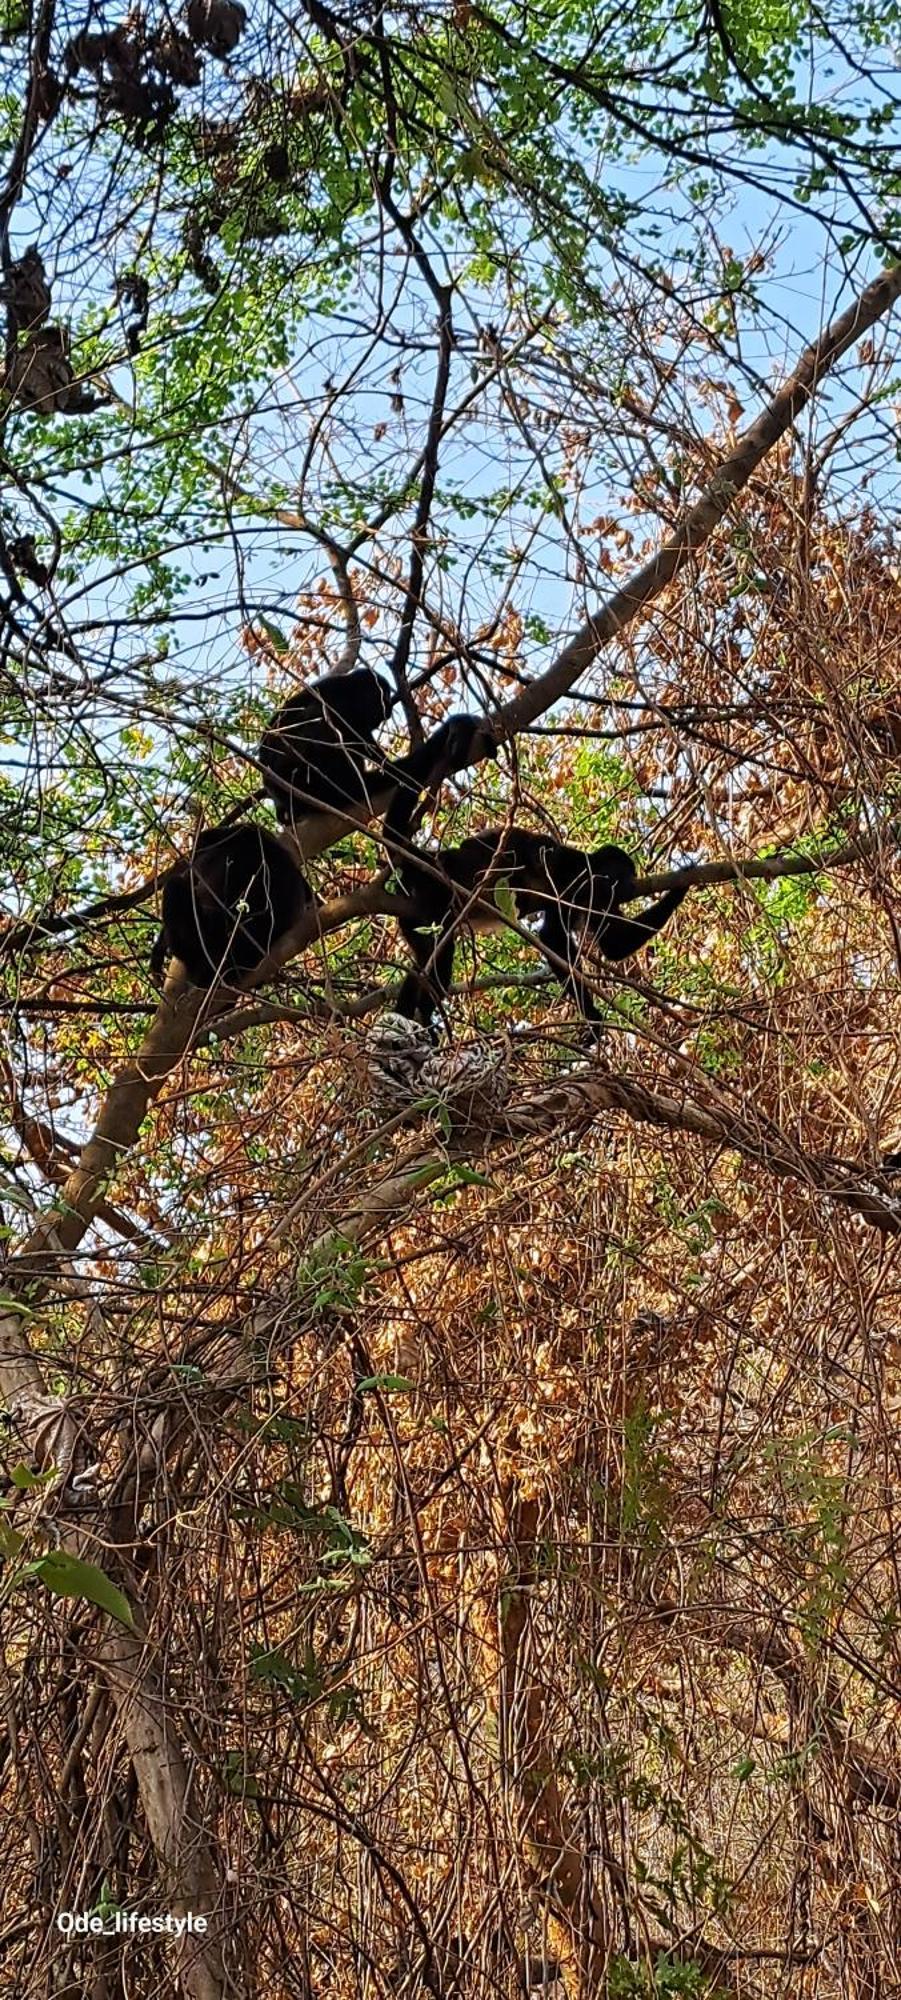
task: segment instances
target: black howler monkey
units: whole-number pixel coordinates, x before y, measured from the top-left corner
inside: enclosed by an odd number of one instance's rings
[[[687,895],[686,887],[674,887],[635,917],[624,916],[619,905],[633,897],[637,871],[633,859],[616,845],[608,844],[587,853],[526,829],[501,827],[473,835],[456,847],[440,848],[432,856],[408,846],[395,853],[395,872],[404,894],[417,901],[432,933],[401,917],[399,925],[418,967],[404,979],[395,1011],[427,1023],[451,986],[457,932],[462,924],[477,932],[503,929],[502,912],[472,907],[484,898],[490,905],[495,887],[505,882],[514,897],[520,918],[540,916],[537,938],[554,971],[590,1022],[601,1018],[590,991],[576,970],[587,939],[610,961],[621,962],[650,942]],[[389,847],[406,836],[410,823],[409,790],[399,790],[386,817],[384,832]]]
[[[192,857],[181,861],[163,887],[162,926],[151,956],[151,972],[161,981],[168,956],[180,959],[192,984],[206,989],[221,980],[238,983],[254,971],[278,941],[292,927],[313,897],[295,861],[277,837],[246,821],[227,828],[212,828],[199,836]]]
[[[367,798],[371,784],[379,779],[379,768],[368,769],[369,759],[380,760],[374,735],[390,713],[394,697],[389,682],[370,668],[358,668],[349,673],[324,676],[292,696],[273,718],[263,735],[258,756],[264,773],[264,787],[274,800],[277,816],[284,825],[316,811],[349,811]]]

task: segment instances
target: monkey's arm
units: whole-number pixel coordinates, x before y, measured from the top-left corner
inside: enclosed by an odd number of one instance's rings
[[[590,988],[579,975],[576,969],[578,958],[578,944],[568,929],[559,908],[550,908],[545,911],[538,933],[540,943],[547,956],[554,978],[561,983],[563,990],[571,994],[584,1018],[592,1022],[600,1021],[601,1017]]]
[[[687,887],[678,887],[667,891],[658,901],[649,906],[637,917],[628,917],[618,914],[605,919],[599,929],[598,946],[604,957],[618,963],[639,951],[657,935],[688,893]]]
[[[155,985],[161,989],[164,983],[167,962],[169,955],[168,944],[165,929],[161,928],[158,933],[151,952],[149,963],[150,975]]]
[[[455,953],[455,938],[453,932],[436,937],[402,923],[400,928],[416,962],[416,969],[405,976],[395,1006],[396,1011],[407,1018],[415,1019],[427,1025],[433,1019],[437,1006],[443,1006],[452,985]]]
[[[394,840],[402,844],[417,827],[426,796],[435,793],[443,782],[470,762],[477,739],[488,734],[487,726],[481,718],[464,714],[453,714],[426,741],[404,757],[386,763],[381,776],[397,787],[384,821],[383,831],[388,845]]]

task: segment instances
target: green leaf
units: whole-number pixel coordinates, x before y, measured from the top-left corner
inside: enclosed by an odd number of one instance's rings
[[[484,1175],[462,1163],[455,1163],[449,1172],[448,1179],[459,1185],[491,1187],[492,1183],[490,1176]]]
[[[242,1751],[238,1749],[231,1749],[226,1754],[223,1771],[224,1782],[230,1794],[248,1799],[258,1799],[260,1795],[259,1783],[256,1777],[246,1768]]]
[[[40,1473],[35,1473],[23,1463],[19,1462],[11,1471],[9,1475],[12,1483],[19,1491],[27,1491],[35,1487],[51,1485],[57,1476],[56,1469],[52,1467]]]
[[[133,1613],[125,1595],[99,1567],[63,1551],[54,1551],[39,1558],[28,1566],[23,1574],[37,1576],[55,1596],[85,1598],[130,1630],[135,1631]]]
[[[393,1374],[376,1374],[361,1379],[355,1384],[357,1392],[361,1393],[368,1390],[379,1390],[387,1392],[413,1392],[417,1385],[407,1377]]]
[[[250,1663],[250,1675],[252,1679],[260,1681],[271,1680],[288,1687],[295,1694],[302,1685],[301,1678],[293,1664],[281,1649],[275,1648],[257,1651],[254,1647]]]
[[[24,1536],[9,1525],[0,1514],[0,1557],[8,1561],[13,1561],[19,1556],[24,1544]]]
[[[289,640],[280,629],[264,616],[257,616],[256,622],[264,632],[275,650],[282,655],[286,654],[289,650]]]
[[[29,11],[23,0],[0,0],[0,42],[5,42],[27,33],[29,24]]]

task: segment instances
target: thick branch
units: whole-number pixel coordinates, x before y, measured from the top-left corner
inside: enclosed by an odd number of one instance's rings
[[[725,1106],[707,1107],[625,1076],[585,1067],[548,1086],[529,1091],[503,1108],[492,1125],[481,1130],[478,1141],[490,1150],[516,1139],[586,1130],[602,1112],[614,1110],[667,1131],[688,1132],[716,1148],[736,1152],[780,1178],[794,1180],[854,1211],[884,1234],[901,1234],[901,1202],[870,1182],[868,1168],[808,1155],[760,1111],[752,1123]],[[309,1257],[337,1253],[343,1244],[369,1242],[410,1210],[421,1192],[447,1175],[449,1162],[470,1157],[475,1146],[469,1129],[440,1148],[426,1146],[395,1171],[362,1193],[305,1254]]]
[[[632,1077],[586,1070],[561,1080],[553,1089],[533,1093],[503,1112],[504,1127],[511,1137],[548,1130],[585,1129],[602,1110],[620,1110],[639,1122],[690,1133],[719,1148],[726,1148],[764,1167],[778,1178],[793,1179],[847,1207],[885,1234],[901,1234],[901,1202],[869,1182],[868,1168],[808,1155],[758,1109],[752,1122],[725,1105],[706,1107],[658,1089],[651,1089]]]
[[[898,844],[898,828],[888,821],[872,835],[862,836],[830,853],[802,855],[778,854],[747,861],[730,859],[716,862],[690,864],[678,869],[642,876],[636,884],[636,896],[657,895],[672,886],[704,887],[748,880],[773,880],[828,872],[871,856],[888,843]]]
[[[186,1933],[176,1950],[186,2000],[223,2000],[232,1983],[226,1980],[219,1941],[217,1920],[218,1884],[211,1846],[199,1819],[196,1801],[192,1801],[188,1770],[172,1723],[171,1708],[158,1677],[150,1670],[144,1647],[121,1627],[109,1623],[99,1649],[100,1662],[115,1701],[137,1781],[148,1832],[160,1864],[160,1882],[168,1893],[173,1914],[206,1913],[210,1931],[200,1944]]]
[[[771,1615],[718,1603],[681,1603],[673,1599],[661,1599],[649,1609],[649,1616],[668,1625],[683,1621],[688,1628],[714,1646],[739,1652],[773,1674],[788,1691],[798,1697],[810,1677],[810,1666],[800,1647],[793,1645],[782,1621]],[[817,1720],[822,1742],[827,1745],[855,1802],[896,1814],[901,1808],[901,1781],[895,1773],[850,1736],[844,1721],[839,1688],[830,1684],[818,1709]]]
[[[601,1990],[611,1945],[604,1904],[597,1891],[589,1858],[575,1832],[559,1778],[560,1748],[550,1729],[548,1688],[529,1649],[531,1597],[537,1579],[536,1550],[540,1524],[538,1501],[519,1497],[507,1489],[504,1539],[511,1558],[508,1573],[499,1579],[500,1686],[503,1700],[502,1733],[506,1778],[518,1798],[528,1865],[536,1887],[548,1902],[550,1939],[560,1957],[566,1993],[586,1997]]]
[[[892,308],[901,293],[901,264],[884,271],[802,354],[792,374],[718,467],[696,502],[683,512],[669,538],[656,553],[581,626],[551,667],[499,712],[498,731],[507,736],[525,728],[572,688],[600,652],[660,595],[710,537],[767,453],[785,435],[830,369],[863,333]]]

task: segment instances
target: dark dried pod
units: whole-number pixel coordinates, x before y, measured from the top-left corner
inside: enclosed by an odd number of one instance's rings
[[[117,298],[124,306],[132,308],[133,314],[125,329],[125,336],[128,353],[133,357],[140,351],[141,340],[146,329],[149,310],[150,294],[148,280],[140,273],[133,270],[118,277],[116,283]]]
[[[189,0],[187,15],[188,31],[195,44],[209,49],[213,54],[222,60],[232,54],[245,29],[247,21],[246,10],[239,0]]]
[[[18,537],[9,542],[8,551],[11,559],[18,573],[37,586],[43,588],[50,584],[52,575],[50,567],[42,560],[37,551],[34,536],[29,534]]]
[[[285,184],[290,180],[291,164],[287,147],[281,142],[274,142],[267,147],[264,153],[262,163],[265,174],[272,181],[278,184]]]
[[[59,325],[51,325],[30,333],[17,349],[5,374],[3,386],[8,396],[23,406],[46,415],[54,411],[70,415],[88,413],[97,407],[97,400],[92,388],[76,381],[69,354],[69,338],[67,329]]]
[[[217,297],[222,285],[222,277],[207,249],[201,225],[195,218],[191,218],[186,225],[184,233],[185,250],[189,267],[210,296]]]
[[[67,70],[74,76],[82,69],[99,78],[106,55],[107,37],[103,34],[95,34],[84,30],[70,41],[65,50],[64,58]]]
[[[146,321],[150,297],[148,280],[141,273],[134,271],[129,271],[118,278],[116,284],[117,296],[124,304],[133,308],[135,314]]]
[[[62,82],[54,70],[45,66],[37,71],[34,78],[33,93],[33,106],[38,119],[46,123],[54,117],[62,101],[63,89]]]
[[[51,292],[42,258],[36,246],[32,245],[27,248],[22,257],[11,264],[0,288],[0,299],[6,306],[13,332],[18,333],[42,326],[48,318],[51,307]]]
[[[25,408],[47,412],[65,409],[74,377],[69,355],[68,335],[64,327],[53,325],[29,334],[17,349],[5,374],[4,385],[9,394]]]
[[[176,84],[188,88],[194,88],[202,82],[203,68],[203,59],[188,36],[168,26],[156,39],[151,47],[151,58],[158,71]]]
[[[120,71],[107,84],[103,84],[98,94],[98,101],[104,109],[117,114],[130,129],[139,144],[160,139],[177,108],[175,93],[168,82],[146,79]]]

